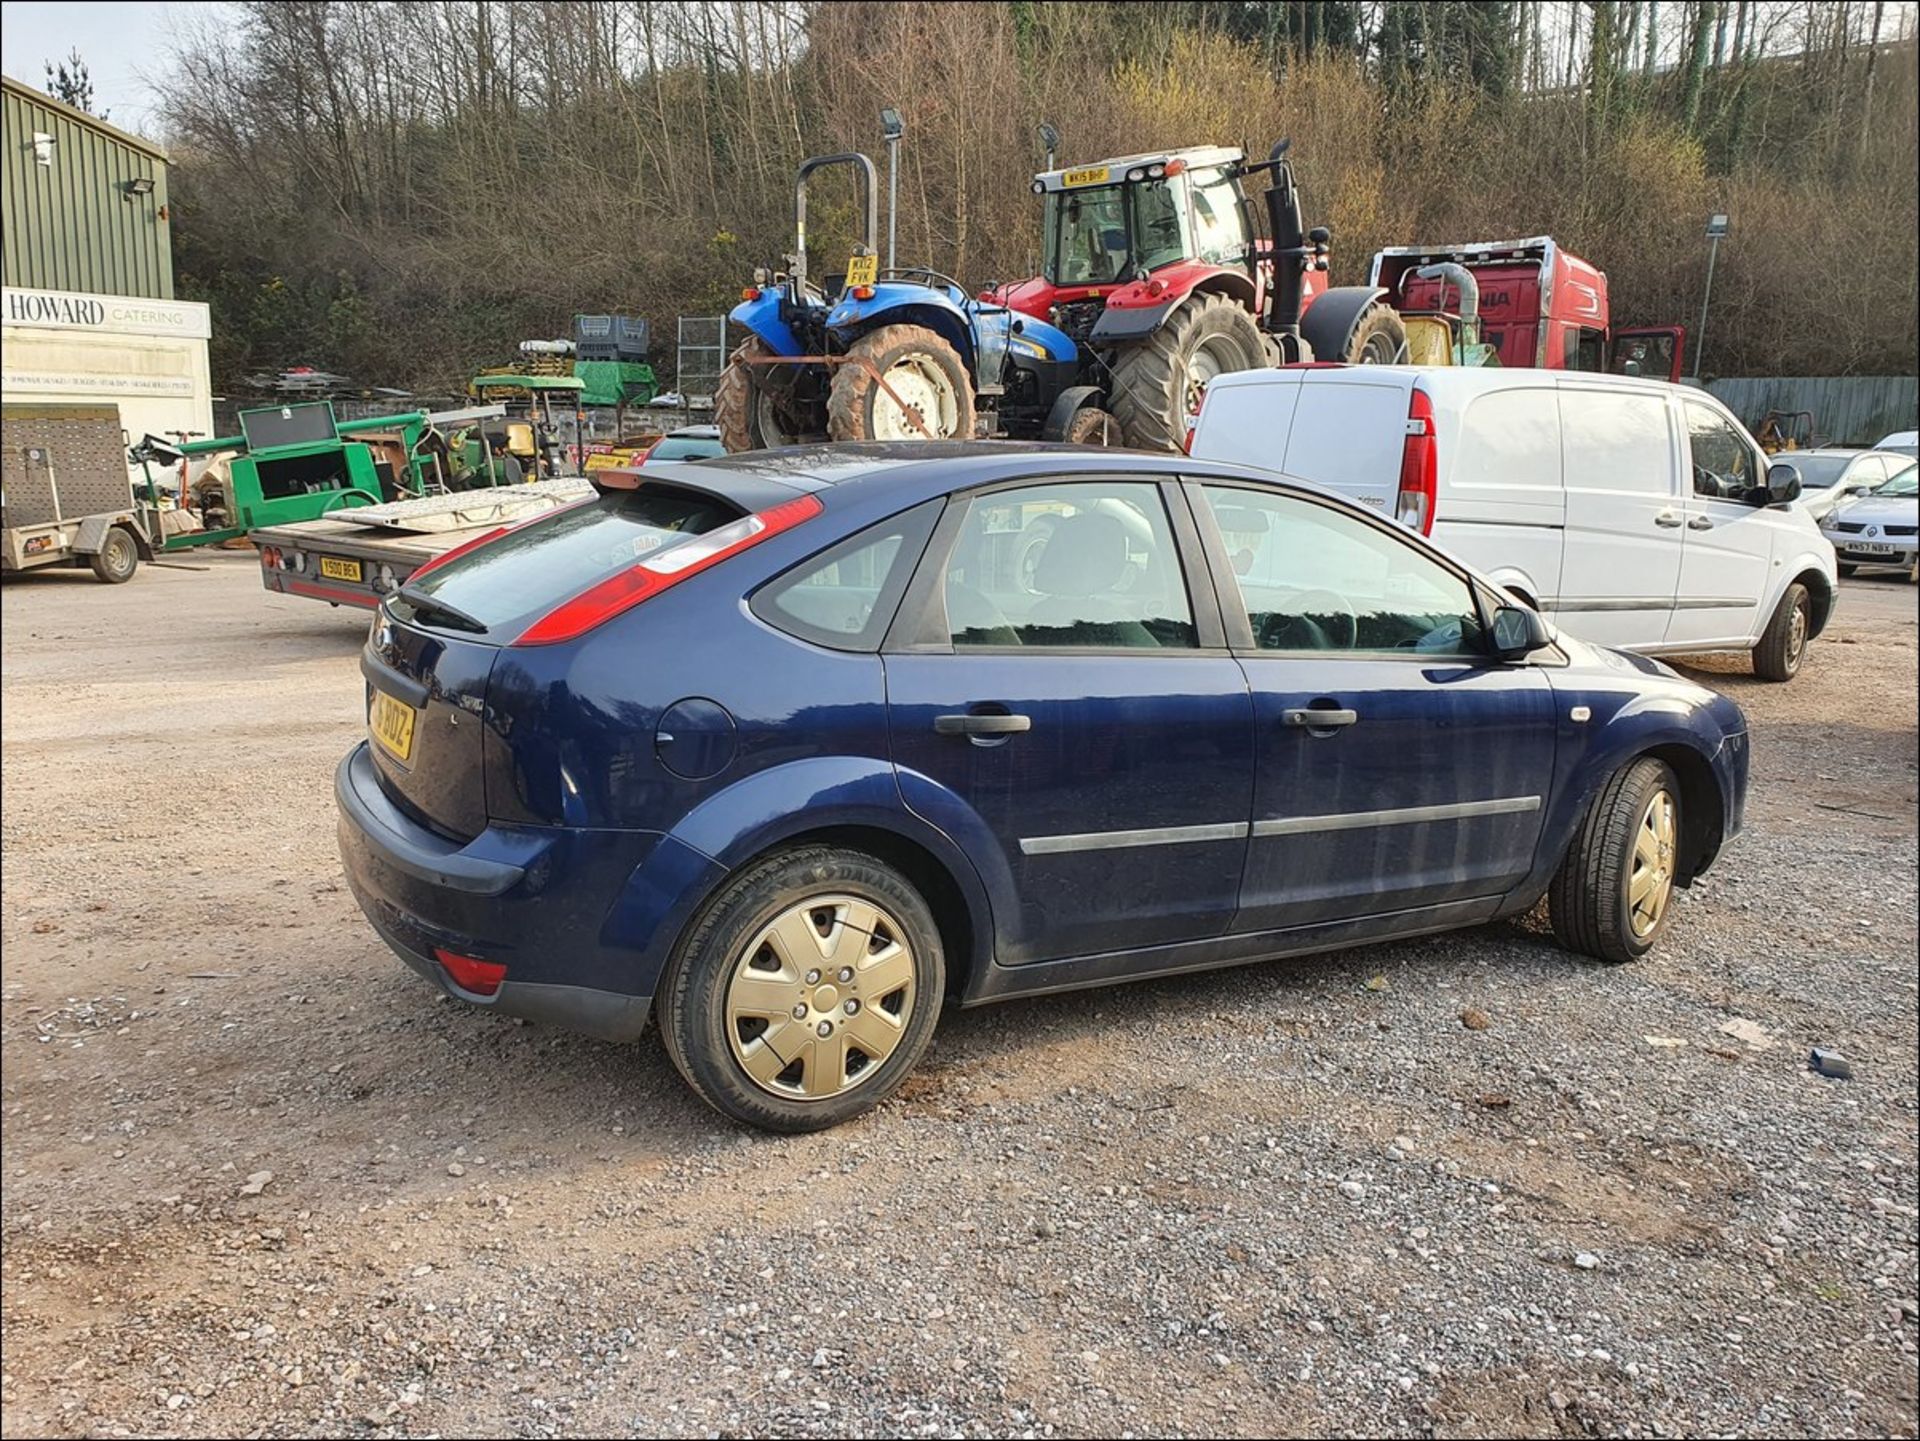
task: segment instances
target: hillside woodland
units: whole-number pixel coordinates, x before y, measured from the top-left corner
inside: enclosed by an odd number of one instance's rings
[[[1041,122],[1058,127],[1060,165],[1178,144],[1293,142],[1309,217],[1334,229],[1334,283],[1359,282],[1376,246],[1551,234],[1608,271],[1616,323],[1696,322],[1707,260],[1706,215],[1732,216],[1715,275],[1705,370],[1710,374],[1916,372],[1916,87],[1913,6],[1875,3],[1603,3],[791,3],[259,0],[222,9],[237,24],[180,36],[165,81],[180,286],[214,305],[216,379],[304,362],[380,383],[444,391],[477,364],[507,358],[520,338],[564,334],[576,310],[648,316],[670,369],[673,317],[724,312],[758,264],[776,264],[792,244],[792,173],[803,156],[859,147],[884,162],[877,111],[891,104],[905,116],[898,215],[900,260],[929,263],[976,286],[1034,268]],[[833,177],[814,196],[816,253],[845,253],[854,197]]]

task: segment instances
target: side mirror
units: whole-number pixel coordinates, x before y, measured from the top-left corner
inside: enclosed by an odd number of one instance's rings
[[[1767,472],[1766,503],[1773,505],[1787,504],[1799,498],[1802,493],[1802,480],[1797,467],[1789,462],[1777,461],[1770,465]]]
[[[1543,617],[1530,607],[1519,605],[1501,605],[1494,613],[1491,630],[1493,652],[1504,661],[1518,661],[1552,643],[1552,635]]]

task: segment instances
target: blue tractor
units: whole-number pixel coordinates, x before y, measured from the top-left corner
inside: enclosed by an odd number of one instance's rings
[[[715,388],[715,421],[730,452],[782,445],[826,437],[838,440],[972,439],[979,433],[983,408],[1006,429],[1014,418],[998,404],[1015,367],[1049,373],[1050,403],[1069,388],[1079,349],[1065,333],[1043,321],[969,294],[959,281],[926,267],[880,270],[875,246],[878,224],[877,175],[865,154],[846,153],[806,159],[795,180],[796,245],[784,274],[760,270],[729,318],[748,332]],[[811,277],[807,248],[807,185],[814,173],[839,164],[854,167],[864,184],[864,238],[844,272]],[[1074,440],[1118,439],[1117,427],[1097,424],[1105,412],[1078,418]],[[1038,436],[1045,418],[1028,428]]]

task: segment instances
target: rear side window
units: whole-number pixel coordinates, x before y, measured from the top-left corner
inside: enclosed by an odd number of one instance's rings
[[[1473,401],[1466,414],[1449,480],[1454,487],[1494,486],[1556,489],[1561,481],[1561,436],[1552,389],[1516,389],[1494,391]]]
[[[876,651],[944,503],[935,500],[864,530],[817,555],[760,589],[749,603],[754,615],[782,632],[835,650]]]
[[[1673,494],[1671,426],[1667,401],[1663,396],[1563,388],[1559,398],[1565,481],[1568,490],[1626,492],[1665,495]]]
[[[615,493],[544,516],[408,584],[391,603],[402,618],[431,627],[485,633],[503,629],[518,633],[511,624],[548,612],[560,602],[646,558],[739,518],[745,512],[717,497],[668,487],[648,486],[635,491]],[[409,602],[409,594],[423,597],[429,604]]]

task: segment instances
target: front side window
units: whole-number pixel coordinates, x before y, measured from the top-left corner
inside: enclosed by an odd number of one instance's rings
[[[1400,651],[1443,656],[1481,656],[1486,652],[1478,610],[1468,583],[1411,544],[1363,520],[1313,502],[1262,490],[1210,485],[1202,488],[1221,536],[1257,649],[1265,651],[1304,653]]]
[[[1709,407],[1691,401],[1685,406],[1694,489],[1698,496],[1743,501],[1759,483],[1753,449],[1736,425]]]
[[[1874,495],[1891,498],[1913,498],[1920,494],[1920,466],[1910,464],[1875,489]]]
[[[973,497],[946,565],[944,596],[949,636],[954,647],[1190,648],[1197,643],[1190,602],[1171,526],[1158,487],[1148,482],[1092,481],[1032,485]]]

